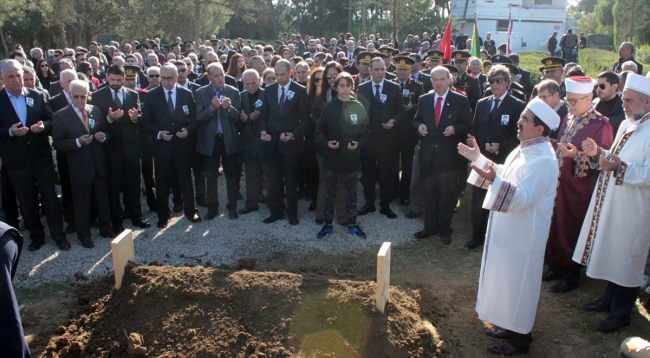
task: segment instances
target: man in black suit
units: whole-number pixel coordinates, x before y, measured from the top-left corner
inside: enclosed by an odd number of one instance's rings
[[[226,206],[229,213],[229,219],[233,220],[238,218],[237,207],[238,181],[238,153],[242,151],[242,147],[239,132],[241,123],[239,115],[240,105],[240,94],[237,88],[225,84],[225,74],[220,63],[209,64],[206,74],[210,80],[210,85],[202,87],[195,93],[196,103],[197,122],[199,126],[196,144],[196,152],[202,156],[202,166],[205,170],[208,184],[207,189],[207,200],[208,212],[204,218],[206,220],[213,220],[218,214],[218,185],[219,167],[222,166],[226,181],[228,202]]]
[[[215,52],[211,51],[206,53],[204,56],[204,64],[206,68],[212,63],[219,62],[219,56]],[[210,82],[206,72],[202,76],[196,79],[195,83],[201,86],[207,86]],[[235,78],[226,74],[225,77],[225,84],[232,86],[237,88],[237,82]]]
[[[291,81],[291,63],[286,60],[280,60],[275,64],[276,82],[266,87],[262,101],[266,103],[267,107],[262,107],[260,113],[260,125],[261,133],[260,137],[266,144],[267,155],[265,159],[270,164],[269,187],[267,201],[271,214],[263,223],[271,223],[284,218],[284,212],[285,208],[282,190],[283,177],[286,187],[286,195],[287,199],[286,210],[290,225],[298,225],[299,221],[297,216],[298,184],[297,179],[301,155],[304,149],[304,134],[308,126],[309,115],[308,96],[305,87]]]
[[[111,233],[110,227],[111,221],[107,188],[107,169],[104,152],[104,146],[109,137],[105,132],[106,120],[102,118],[102,112],[97,108],[85,103],[90,94],[87,81],[75,80],[69,85],[69,91],[72,103],[56,113],[53,118],[53,146],[58,151],[65,152],[66,156],[73,165],[68,167],[75,209],[74,216],[77,237],[84,247],[89,248],[94,247],[91,237],[91,208],[93,199],[96,206],[101,236],[111,238],[115,237],[118,233]]]
[[[395,150],[398,142],[398,134],[394,128],[404,117],[405,111],[402,94],[398,84],[384,80],[385,64],[382,58],[376,57],[370,61],[370,72],[372,80],[360,85],[357,92],[359,99],[369,116],[369,127],[370,137],[367,143],[362,149],[361,155],[362,173],[362,182],[364,190],[365,205],[358,211],[358,215],[364,215],[375,210],[375,187],[378,180],[380,188],[380,213],[390,218],[398,217],[390,208],[390,204],[393,198],[398,192],[398,188],[394,180],[399,170],[399,151]]]
[[[622,107],[623,103],[621,96],[618,95],[620,80],[618,75],[611,71],[604,71],[598,75],[596,92],[597,91],[598,98],[593,101],[593,105],[596,110],[597,111],[608,118],[611,125],[615,136],[620,125],[625,118],[625,114]]]
[[[408,56],[415,62],[411,66],[410,73],[410,78],[421,83],[423,87],[425,93],[427,93],[433,89],[430,76],[422,72],[421,73],[422,60],[421,56],[416,53],[412,53]]]
[[[51,97],[55,96],[63,92],[63,88],[61,82],[57,81],[50,84],[49,92]],[[59,63],[59,76],[61,72],[67,69],[74,70],[75,70],[75,66],[74,65],[70,59],[62,59]],[[61,78],[60,77],[57,76],[57,78]]]
[[[142,228],[149,228],[150,224],[142,220],[141,195],[141,172],[140,161],[142,154],[139,133],[141,126],[139,94],[135,91],[122,86],[126,76],[124,69],[121,65],[111,65],[106,72],[108,86],[94,92],[91,101],[92,106],[98,107],[107,123],[107,131],[112,139],[105,146],[106,158],[108,173],[108,188],[113,230],[119,233],[124,230],[122,225],[124,213],[120,200],[120,196],[122,193],[128,214],[134,226]]]
[[[431,70],[431,81],[435,92],[426,94],[420,98],[418,110],[413,121],[413,127],[421,137],[418,150],[424,195],[425,209],[425,216],[424,229],[414,234],[419,240],[439,232],[442,243],[447,245],[451,243],[453,209],[456,205],[457,195],[453,188],[457,186],[457,171],[459,161],[465,161],[457,152],[457,143],[465,139],[471,124],[471,113],[467,97],[450,90],[451,74],[447,68],[440,66]]]
[[[471,56],[467,51],[453,51],[452,54],[453,65],[458,69],[458,75],[456,80],[455,87],[464,91],[468,99],[471,111],[473,112],[476,108],[476,104],[482,95],[478,79],[468,75],[467,68],[468,61]]]
[[[502,165],[511,151],[518,146],[519,142],[517,138],[517,123],[525,106],[523,102],[511,96],[508,92],[508,84],[510,80],[510,73],[507,67],[500,65],[494,65],[488,73],[488,80],[493,95],[483,98],[478,102],[470,131],[470,137],[466,143],[471,143],[471,137],[475,138],[483,154],[493,162]],[[481,208],[487,192],[487,185],[484,189],[479,186],[473,186],[472,201],[472,215],[473,235],[471,240],[464,245],[471,250],[484,243],[489,214],[489,210]]]
[[[0,71],[5,87],[0,93],[0,157],[2,164],[7,170],[10,181],[16,191],[21,212],[32,241],[29,247],[30,252],[37,250],[44,244],[45,234],[40,219],[39,207],[36,198],[40,193],[41,203],[46,215],[50,236],[63,251],[69,249],[70,245],[63,230],[62,208],[55,191],[54,167],[48,133],[51,133],[52,111],[43,93],[23,87],[23,68],[17,60],[6,60],[0,63]]]
[[[185,216],[193,223],[201,222],[194,204],[194,192],[190,172],[190,164],[188,160],[193,150],[193,143],[191,137],[196,133],[197,127],[195,116],[195,105],[192,92],[177,85],[178,70],[174,65],[166,65],[160,68],[161,85],[150,91],[147,94],[142,116],[144,128],[149,132],[152,138],[152,148],[155,170],[158,218],[158,228],[164,228],[168,225],[171,215],[169,204],[169,195],[172,184],[172,176],[177,175],[183,191]]]
[[[528,98],[532,93],[534,86],[531,81],[531,73],[523,68],[519,67],[519,62],[520,60],[518,54],[513,53],[508,56],[512,62],[512,64],[518,68],[520,76],[516,76],[512,81],[518,83],[524,88],[524,93]]]

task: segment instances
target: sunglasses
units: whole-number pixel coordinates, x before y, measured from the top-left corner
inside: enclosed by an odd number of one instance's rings
[[[491,84],[497,83],[498,84],[502,84],[505,80],[502,78],[497,78],[495,79],[488,79],[488,83]]]
[[[40,67],[42,68],[46,68],[50,66],[46,64],[45,64],[41,64]]]
[[[72,98],[75,99],[85,99],[89,96],[85,95],[73,95]]]
[[[603,83],[599,84],[598,83],[598,88],[603,89],[601,90],[605,90],[606,89],[606,85]]]
[[[328,75],[327,74],[326,79],[330,80],[328,79],[335,79],[337,75]]]
[[[153,75],[148,75],[149,78],[158,78],[161,76],[158,74],[151,74]]]

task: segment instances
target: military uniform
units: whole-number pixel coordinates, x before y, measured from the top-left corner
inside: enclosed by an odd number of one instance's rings
[[[540,72],[544,73],[546,71],[564,67],[566,63],[565,59],[558,57],[550,56],[552,57],[546,57],[541,60],[542,66],[539,67]],[[560,98],[563,99],[566,97],[566,86],[564,80],[560,84]],[[538,90],[536,85],[532,93],[531,98],[538,97]]]

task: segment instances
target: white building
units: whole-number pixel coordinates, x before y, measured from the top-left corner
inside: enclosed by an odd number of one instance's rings
[[[519,52],[537,50],[546,50],[542,45],[554,31],[558,32],[558,42],[565,31],[567,0],[451,0],[451,12],[453,19],[452,25],[455,30],[460,30],[465,12],[465,32],[471,39],[474,23],[474,15],[476,11],[479,36],[484,39],[487,32],[491,32],[492,38],[495,42],[497,47],[506,41],[508,26],[509,10],[513,21],[513,33],[511,41],[511,52]]]

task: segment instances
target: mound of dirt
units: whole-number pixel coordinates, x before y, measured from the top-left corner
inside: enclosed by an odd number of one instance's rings
[[[95,296],[87,285],[76,293],[81,307],[65,326],[60,326],[47,345],[46,355],[53,357],[339,357],[433,357],[439,354],[442,343],[433,325],[421,319],[422,314],[430,315],[431,307],[421,308],[419,292],[392,287],[385,315],[375,310],[375,282],[341,280],[279,272],[236,271],[198,267],[133,266],[128,267],[121,290],[111,289],[109,280],[95,283],[101,293]]]

